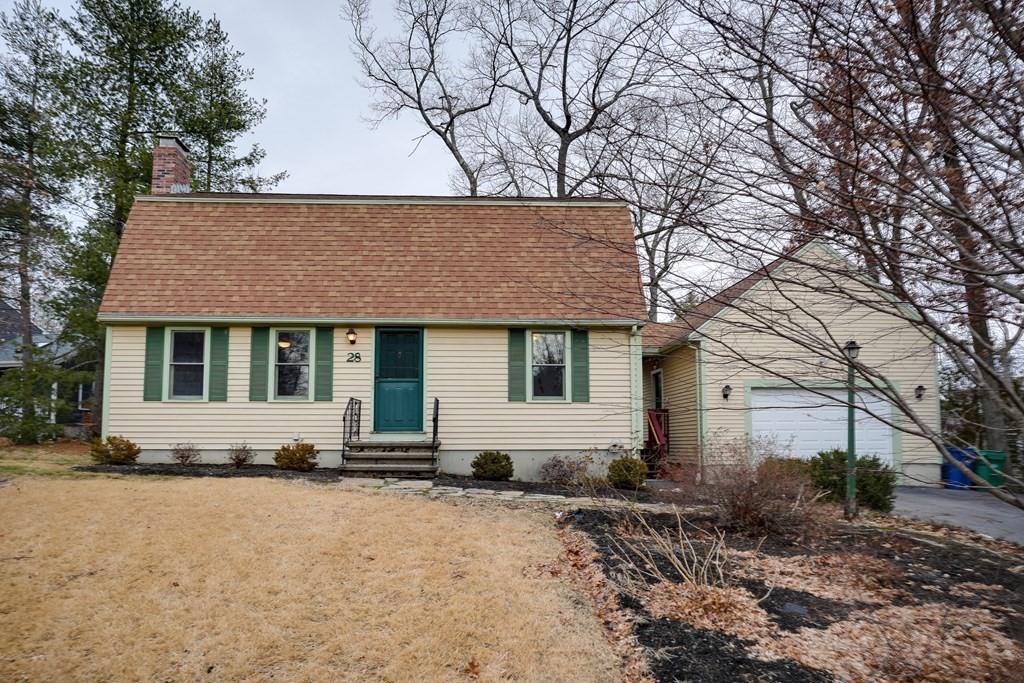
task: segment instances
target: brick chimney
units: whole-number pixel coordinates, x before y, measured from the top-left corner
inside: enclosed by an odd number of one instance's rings
[[[160,134],[157,138],[157,142],[153,154],[152,185],[151,194],[156,195],[163,195],[185,193],[190,192],[191,184],[191,165],[187,157],[188,149],[178,137],[172,135]]]

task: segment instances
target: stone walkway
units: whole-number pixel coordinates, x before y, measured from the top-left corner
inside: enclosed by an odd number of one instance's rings
[[[487,499],[497,501],[510,501],[582,508],[620,508],[633,507],[639,510],[658,513],[666,512],[671,513],[681,509],[672,504],[660,503],[639,503],[613,498],[595,498],[532,493],[512,490],[496,490],[477,488],[464,488],[456,486],[435,486],[431,480],[404,480],[392,478],[375,479],[367,478],[342,478],[340,486],[375,490],[391,494],[422,496],[429,498],[454,498],[463,497]]]

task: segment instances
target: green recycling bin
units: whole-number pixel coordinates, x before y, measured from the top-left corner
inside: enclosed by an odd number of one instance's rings
[[[979,458],[974,463],[974,472],[980,476],[993,486],[1001,486],[1003,483],[1003,475],[1006,465],[1006,454],[1000,451],[986,450],[981,450],[980,453],[991,465],[987,464]]]

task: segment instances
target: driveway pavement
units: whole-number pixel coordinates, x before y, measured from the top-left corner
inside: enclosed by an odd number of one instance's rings
[[[1002,502],[988,494],[974,491],[917,487],[898,487],[894,512],[899,515],[960,526],[995,538],[1008,540],[1024,546],[1024,511]]]

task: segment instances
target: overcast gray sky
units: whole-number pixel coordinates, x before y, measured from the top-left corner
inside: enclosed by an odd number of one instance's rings
[[[340,17],[340,2],[330,0],[180,0],[206,17],[217,15],[236,48],[245,53],[243,63],[256,72],[248,88],[252,96],[267,99],[267,117],[246,143],[257,142],[268,151],[261,171],[268,174],[283,169],[291,174],[276,190],[288,192],[363,194],[450,194],[448,179],[453,164],[441,143],[426,138],[413,156],[416,138],[422,131],[411,117],[385,122],[373,130],[363,119],[369,112],[369,95],[356,81],[357,67],[349,48],[349,25]],[[70,16],[74,0],[42,0],[43,4]],[[390,16],[391,0],[378,1],[375,14],[386,19]],[[0,8],[9,9],[14,0],[0,0]]]

